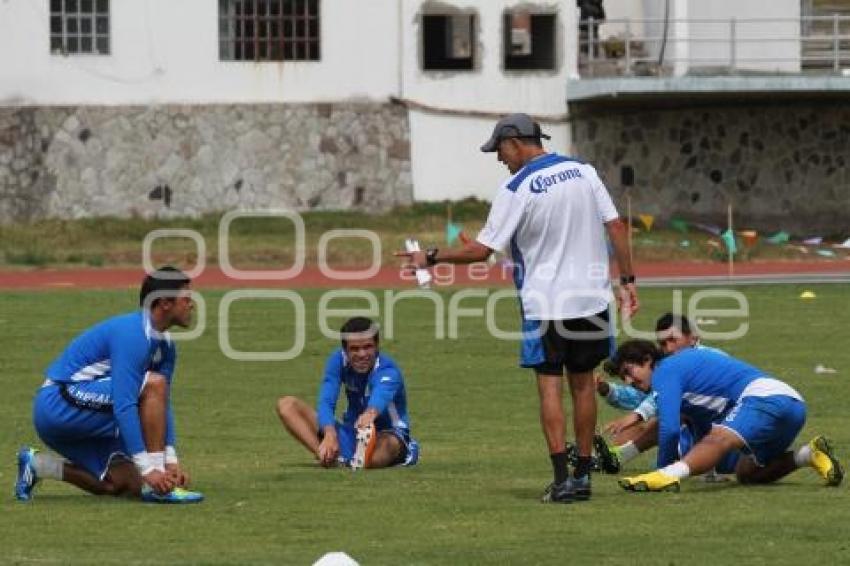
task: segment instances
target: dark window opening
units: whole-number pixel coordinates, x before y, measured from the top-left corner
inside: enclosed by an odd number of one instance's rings
[[[469,14],[441,15],[427,14],[422,16],[423,70],[472,70],[474,65],[475,27],[475,15]]]
[[[524,12],[508,12],[504,15],[503,40],[505,57],[504,66],[506,70],[554,70],[556,66],[556,14],[532,14]]]

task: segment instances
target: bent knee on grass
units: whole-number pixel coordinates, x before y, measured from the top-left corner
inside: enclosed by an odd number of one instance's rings
[[[392,433],[386,432],[378,433],[375,449],[367,468],[381,468],[390,466],[397,462],[404,447],[400,439]]]
[[[303,413],[305,407],[310,408],[303,401],[293,396],[283,396],[278,399],[276,406],[277,413],[283,418],[287,417],[291,417],[297,414]]]

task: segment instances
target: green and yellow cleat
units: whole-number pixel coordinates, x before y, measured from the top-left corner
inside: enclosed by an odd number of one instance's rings
[[[621,478],[618,482],[620,486],[627,491],[642,492],[661,492],[665,491],[678,492],[680,489],[680,483],[679,479],[665,474],[659,471],[652,472],[631,477]]]
[[[809,447],[812,453],[811,465],[825,481],[827,486],[839,486],[843,480],[844,472],[843,468],[835,455],[830,441],[825,436],[817,436],[809,443]]]
[[[178,487],[174,488],[170,492],[163,494],[156,493],[147,485],[143,485],[141,496],[142,501],[147,503],[170,504],[193,504],[202,502],[204,498],[203,494]]]

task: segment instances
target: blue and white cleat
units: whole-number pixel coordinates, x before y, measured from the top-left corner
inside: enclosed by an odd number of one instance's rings
[[[165,494],[161,494],[157,493],[147,485],[144,485],[142,489],[141,498],[143,502],[149,503],[172,504],[187,504],[200,503],[204,498],[203,493],[188,490],[178,487]]]
[[[35,454],[39,451],[31,447],[25,446],[19,450],[17,457],[18,471],[15,486],[15,496],[18,501],[30,501],[32,498],[32,491],[39,480],[35,471],[34,460]]]

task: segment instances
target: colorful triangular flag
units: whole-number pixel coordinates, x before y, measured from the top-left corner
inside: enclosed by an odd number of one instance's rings
[[[457,240],[462,232],[462,226],[453,222],[448,221],[446,227],[446,240],[448,245],[450,245],[456,240]]]
[[[733,255],[737,252],[737,246],[734,234],[730,229],[728,229],[720,235],[721,238],[730,254]]]
[[[670,219],[670,227],[675,230],[681,233],[687,233],[688,229],[688,224],[685,220],[677,218]]]
[[[639,214],[639,218],[645,227],[647,231],[651,231],[655,219],[654,215],[646,214]]]
[[[766,237],[766,241],[772,244],[780,244],[787,243],[790,239],[790,235],[786,232],[780,229],[780,231],[767,238]]]
[[[697,223],[691,223],[696,228],[702,230],[715,236],[721,236],[722,231],[720,227],[713,225],[709,224]]]

